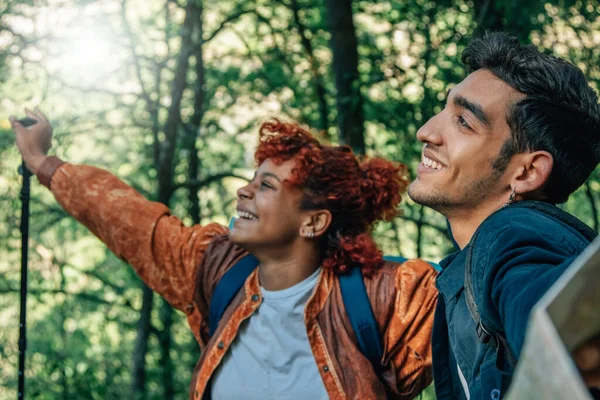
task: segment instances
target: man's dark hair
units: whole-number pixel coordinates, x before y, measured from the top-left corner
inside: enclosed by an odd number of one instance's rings
[[[564,203],[571,193],[583,184],[600,161],[600,108],[597,95],[588,84],[582,72],[575,66],[561,59],[541,53],[532,45],[522,45],[514,38],[504,33],[488,33],[470,43],[463,53],[462,60],[470,72],[485,68],[516,90],[524,94],[524,98],[516,102],[508,112],[507,121],[511,131],[511,137],[504,145],[493,167],[501,171],[506,168],[512,155],[523,152],[543,150],[549,152],[555,161],[548,180],[542,189],[545,200],[554,203]]]

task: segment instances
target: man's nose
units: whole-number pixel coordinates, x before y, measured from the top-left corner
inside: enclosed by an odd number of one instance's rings
[[[420,142],[433,144],[440,145],[442,141],[442,137],[441,133],[443,129],[442,123],[444,110],[428,120],[417,132],[417,138]]]

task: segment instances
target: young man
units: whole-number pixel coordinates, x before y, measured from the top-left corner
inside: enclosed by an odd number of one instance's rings
[[[589,86],[580,70],[565,61],[539,53],[534,47],[522,45],[506,34],[494,33],[473,41],[463,54],[462,59],[471,74],[449,92],[445,108],[418,131],[417,137],[424,145],[417,177],[408,190],[411,198],[442,213],[449,221],[454,238],[460,249],[442,261],[443,270],[435,282],[440,293],[434,321],[433,344],[434,379],[438,399],[499,399],[504,395],[512,377],[514,362],[522,348],[530,310],[596,234],[575,218],[550,205],[564,202],[588,177],[600,160],[600,109],[597,96]],[[478,327],[468,305],[465,281],[465,266],[470,264],[473,299],[482,319]]]

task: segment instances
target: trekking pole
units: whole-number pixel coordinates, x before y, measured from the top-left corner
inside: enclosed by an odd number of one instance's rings
[[[21,213],[20,229],[22,238],[21,247],[21,276],[20,299],[20,325],[19,323],[20,332],[18,345],[19,351],[18,392],[18,399],[21,400],[25,398],[24,394],[25,386],[25,356],[27,344],[26,335],[26,319],[27,279],[29,220],[30,182],[32,174],[26,167],[23,159],[22,163],[18,170],[19,174],[22,175],[22,187],[20,193],[20,199],[22,204]],[[18,121],[22,126],[26,127],[38,123],[35,119],[27,117]]]
[[[31,173],[26,167],[23,161],[18,171],[23,176],[22,188],[20,194],[20,199],[22,204],[20,229],[22,238],[21,251],[21,277],[20,300],[20,333],[18,345],[19,349],[18,393],[18,400],[24,399],[25,379],[25,354],[27,345],[26,338],[26,311],[27,289],[27,273],[28,251],[29,217],[30,183]]]

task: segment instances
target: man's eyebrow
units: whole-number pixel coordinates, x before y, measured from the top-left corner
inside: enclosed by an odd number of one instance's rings
[[[454,104],[461,107],[466,109],[472,113],[473,113],[476,118],[487,127],[490,128],[491,126],[490,119],[486,114],[481,106],[468,100],[464,97],[460,95],[456,95],[453,100]]]

